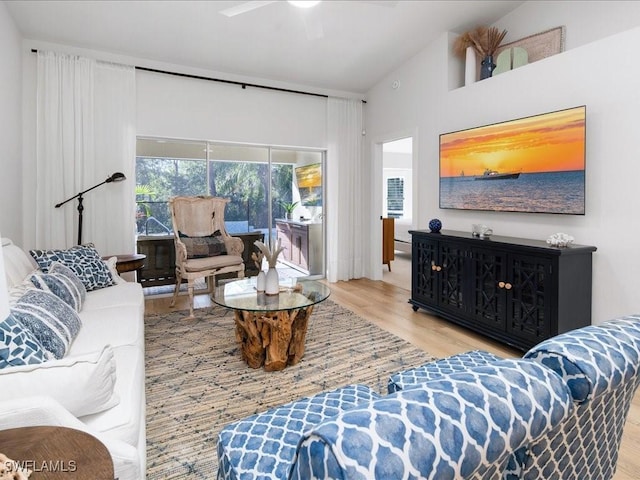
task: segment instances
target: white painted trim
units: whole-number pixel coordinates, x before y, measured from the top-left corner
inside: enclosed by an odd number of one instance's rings
[[[414,128],[382,135],[371,140],[370,149],[372,159],[371,178],[371,214],[373,220],[369,237],[371,241],[369,277],[373,280],[382,280],[383,276],[382,251],[382,229],[379,219],[382,215],[383,144],[404,138],[412,137],[412,218],[413,226],[416,227],[416,218],[418,198],[418,128]]]

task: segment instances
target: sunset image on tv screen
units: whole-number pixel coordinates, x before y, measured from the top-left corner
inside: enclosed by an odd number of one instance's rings
[[[440,208],[446,208],[549,213],[584,214],[586,106],[568,109],[441,135],[440,140]]]

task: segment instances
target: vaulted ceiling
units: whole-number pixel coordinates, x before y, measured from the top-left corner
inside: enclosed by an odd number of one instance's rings
[[[6,5],[24,38],[103,51],[110,53],[234,75],[307,86],[318,90],[365,93],[385,75],[413,56],[445,31],[460,32],[481,24],[490,25],[520,5],[523,1],[346,1],[326,0],[311,9],[299,9],[285,1],[259,2],[229,1],[6,1]],[[231,16],[220,13],[238,6],[256,7],[246,12]]]

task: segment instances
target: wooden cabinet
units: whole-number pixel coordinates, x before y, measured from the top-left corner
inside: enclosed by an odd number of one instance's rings
[[[474,238],[470,233],[447,231],[436,233],[425,231],[411,231],[412,237],[412,292],[410,302],[415,310],[423,308],[447,319],[515,347],[526,350],[547,338],[591,323],[591,289],[592,257],[595,247],[576,245],[566,248],[554,248],[541,241],[508,237]]]
[[[283,249],[281,253],[279,258],[285,261],[290,262],[292,257],[291,250],[291,226],[289,222],[281,221],[276,221],[276,230],[277,238],[280,242],[282,249]]]
[[[280,258],[283,262],[295,268],[303,271],[311,275],[315,275],[322,274],[322,256],[323,252],[322,233],[322,223],[317,223],[299,222],[281,219],[276,219],[276,231],[277,237],[280,241],[283,248]]]
[[[147,236],[138,236],[137,241],[137,252],[146,255],[146,262],[138,277],[138,281],[145,287],[175,284],[176,280],[175,271],[175,251],[173,235],[163,235],[155,236],[149,235]]]
[[[395,227],[395,219],[391,217],[385,218],[381,217],[383,228],[383,242],[382,263],[388,266],[389,271],[391,271],[391,263],[394,259],[395,251],[395,237],[394,233]]]
[[[305,270],[309,271],[309,236],[308,225],[303,225],[291,224],[291,262]]]

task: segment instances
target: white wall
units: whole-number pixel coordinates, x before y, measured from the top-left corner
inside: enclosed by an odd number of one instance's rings
[[[326,98],[267,90],[248,87],[244,90],[240,86],[142,71],[138,71],[136,76],[137,86],[137,134],[141,136],[162,136],[217,141],[243,142],[263,144],[321,148],[326,147]]]
[[[383,152],[383,164],[384,168],[408,169],[412,168],[412,153],[388,152]]]
[[[567,27],[565,42],[566,50],[570,50],[638,26],[640,18],[640,1],[619,0],[615,1],[568,1],[564,0],[544,1],[527,1],[520,7],[504,17],[494,25],[500,29],[507,29],[508,33],[505,39],[506,43],[563,25]]]
[[[592,42],[582,39],[579,47],[466,87],[449,90],[448,66],[451,36],[446,35],[387,77],[369,92],[366,118],[371,158],[375,139],[384,138],[385,133],[414,128],[418,131],[419,149],[419,164],[414,176],[418,192],[418,228],[426,228],[429,218],[440,217],[445,229],[469,231],[472,223],[487,223],[500,235],[544,239],[553,233],[561,231],[574,235],[576,243],[595,245],[593,280],[593,320],[595,324],[616,316],[640,312],[640,298],[637,294],[637,273],[640,269],[640,254],[637,248],[637,239],[640,234],[640,202],[636,194],[640,177],[638,130],[640,103],[639,76],[636,48],[640,43],[640,27]],[[585,104],[587,108],[587,155],[586,216],[576,216],[440,210],[438,206],[438,135],[442,133]],[[566,25],[568,45],[574,26],[583,34],[593,26],[594,34],[601,34],[603,22],[611,30],[617,25],[640,24],[639,2],[609,2],[613,9],[606,14],[590,5],[601,2],[528,2],[510,16],[510,21],[525,18],[530,25],[539,18],[545,21],[537,31],[553,26]],[[390,84],[398,78],[402,88],[393,91]],[[630,9],[621,8],[619,4],[632,5]],[[500,28],[511,28],[505,22]],[[389,112],[403,112],[393,116]]]
[[[21,48],[21,37],[17,28],[6,7],[5,2],[0,2],[0,144],[1,148],[0,157],[0,167],[2,172],[0,179],[0,230],[2,236],[10,238],[19,245],[23,238],[22,225],[22,191],[21,142],[22,123],[21,96],[22,83]]]

